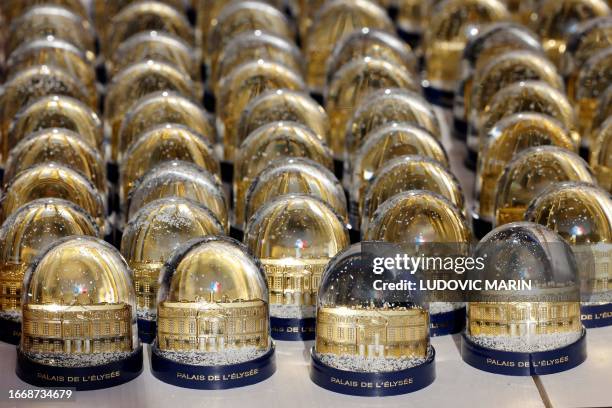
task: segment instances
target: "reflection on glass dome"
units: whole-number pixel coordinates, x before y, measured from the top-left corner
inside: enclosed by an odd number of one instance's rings
[[[235,221],[238,226],[244,222],[244,214],[246,194],[253,180],[276,159],[283,157],[301,157],[308,158],[321,164],[329,170],[333,170],[333,161],[331,153],[325,144],[308,128],[296,122],[274,122],[256,129],[241,145],[237,153],[233,184],[234,198]]]
[[[243,245],[229,238],[217,237],[206,237],[190,241],[176,251],[164,268],[158,299],[158,316],[157,353],[168,359],[189,365],[212,366],[234,364],[252,360],[264,355],[270,350],[268,302],[268,292],[262,268],[259,262],[251,256]],[[189,332],[183,332],[182,327],[190,327]]]
[[[102,122],[97,113],[82,102],[69,96],[53,95],[40,97],[19,111],[12,120],[7,140],[7,147],[11,148],[29,134],[42,129],[53,128],[62,128],[74,131],[83,139],[93,146],[97,147],[102,152],[103,136]]]
[[[599,184],[610,193],[612,193],[612,119],[608,119],[602,124],[597,133],[597,138],[591,151],[590,163],[597,177]]]
[[[242,113],[250,101],[266,91],[285,88],[285,89],[301,91],[305,90],[305,85],[300,75],[283,65],[273,62],[269,62],[262,60],[258,60],[245,63],[236,68],[222,80],[219,86],[220,94],[216,96],[219,106],[225,107],[218,112],[219,118],[223,123],[224,135],[224,155],[227,160],[233,160],[235,152],[239,145],[237,138],[238,132],[238,123]]]
[[[10,21],[22,15],[26,11],[32,7],[44,4],[60,6],[65,8],[75,13],[84,18],[89,17],[85,5],[79,0],[5,0],[0,6],[0,10],[9,22]]]
[[[304,69],[304,65],[300,51],[290,38],[281,37],[261,30],[244,32],[232,38],[222,50],[219,55],[216,65],[211,66],[210,82],[214,93],[219,94],[219,84],[221,79],[230,74],[231,70],[246,62],[251,61],[263,60],[278,63],[285,66],[295,72],[301,74]]]
[[[506,86],[497,92],[479,116],[479,123],[476,130],[479,134],[478,150],[481,154],[488,141],[488,136],[500,120],[516,113],[527,112],[542,113],[555,119],[561,123],[566,131],[568,131],[576,150],[580,145],[580,134],[578,130],[577,118],[573,107],[568,100],[564,93],[541,81],[522,81]]]
[[[164,161],[173,160],[181,160],[193,163],[214,174],[219,174],[220,167],[212,146],[203,136],[182,125],[167,124],[157,126],[145,132],[130,146],[123,159],[120,171],[121,175],[120,196],[122,203],[125,203],[128,195],[138,180],[156,165]]]
[[[195,35],[191,26],[184,13],[178,9],[162,2],[145,2],[137,1],[125,6],[115,15],[108,22],[112,27],[102,44],[103,48],[105,54],[110,56],[115,52],[120,44],[135,34],[151,30],[168,33],[180,38],[192,46],[195,41]]]
[[[196,101],[200,93],[200,85],[192,81],[190,77],[176,68],[172,65],[152,60],[131,65],[113,77],[112,81],[108,85],[105,100],[104,115],[109,124],[111,132],[111,142],[113,146],[117,146],[121,122],[133,104],[141,98],[151,93],[162,91],[175,91]]]
[[[31,66],[42,65],[54,66],[64,70],[80,80],[87,88],[87,93],[91,95],[96,95],[96,75],[93,66],[83,51],[68,42],[57,39],[51,36],[47,36],[46,38],[36,39],[30,42],[23,43],[12,52],[6,62],[5,71],[6,78],[11,77],[21,71]]]
[[[570,248],[560,236],[543,226],[532,223],[521,222],[508,224],[493,230],[477,245],[474,256],[485,259],[481,278],[489,280],[518,280],[531,282],[532,290],[511,294],[511,302],[502,291],[482,291],[478,302],[470,302],[468,306],[468,338],[478,345],[488,349],[519,352],[535,352],[556,349],[576,342],[581,336],[580,308],[577,294],[578,286],[578,274],[576,262]]]
[[[200,69],[199,60],[196,56],[195,51],[189,43],[181,38],[163,31],[146,31],[133,35],[119,45],[113,54],[106,62],[108,73],[111,77],[115,75],[130,65],[151,59],[167,63],[178,68],[195,80],[200,76]]]
[[[311,89],[320,93],[325,83],[325,75],[326,63],[333,51],[335,45],[347,36],[356,30],[365,27],[373,29],[378,29],[389,32],[394,32],[394,28],[384,9],[378,6],[375,2],[366,0],[333,0],[325,3],[314,14],[311,27],[303,38],[302,45],[303,52],[307,62],[307,82]]]
[[[587,136],[587,144],[590,145],[593,139],[592,130],[592,123],[598,107],[598,101],[612,82],[612,46],[595,54],[587,60],[580,70],[576,82],[575,98],[578,105],[578,114],[582,132]]]
[[[0,319],[13,320],[21,320],[21,306],[22,284],[26,270],[43,249],[63,237],[74,235],[85,235],[98,236],[99,232],[94,220],[85,211],[69,201],[52,198],[35,200],[23,206],[6,220],[0,229]]]
[[[128,206],[127,219],[131,220],[136,212],[153,200],[169,197],[177,197],[189,199],[199,203],[211,210],[223,225],[225,229],[229,228],[228,221],[228,206],[222,185],[217,175],[211,173],[195,164],[178,160],[174,160],[159,164],[147,172],[130,193],[128,199]]]
[[[461,57],[466,44],[468,35],[478,31],[482,25],[503,20],[509,20],[509,14],[504,4],[497,0],[449,0],[441,3],[432,13],[425,30],[424,43],[426,66],[426,78],[432,86],[438,89],[454,91],[455,83],[459,78]]]
[[[245,221],[248,221],[255,212],[265,204],[277,197],[288,194],[304,194],[316,197],[328,204],[344,221],[348,223],[347,205],[344,191],[340,183],[334,174],[320,164],[310,159],[300,158],[281,158],[273,162],[254,179],[246,195]]]
[[[352,172],[350,182],[350,188],[351,208],[357,212],[361,199],[369,183],[381,167],[393,159],[401,156],[412,155],[417,155],[432,158],[444,166],[449,167],[448,159],[445,151],[438,139],[425,129],[411,124],[394,122],[380,127],[367,134],[360,147],[356,152],[352,160]]]
[[[313,99],[307,93],[283,89],[278,89],[267,92],[253,99],[245,108],[241,114],[238,129],[238,143],[242,143],[253,131],[267,124],[278,121],[290,121],[300,123],[314,131],[317,136],[329,145],[329,138],[330,128],[329,119],[325,110]]]
[[[417,294],[407,295],[398,291],[380,291],[374,289],[374,280],[400,281],[402,272],[386,269],[384,275],[372,274],[372,259],[375,254],[367,252],[367,246],[374,243],[363,242],[354,245],[339,254],[329,262],[322,277],[317,302],[317,320],[315,353],[324,364],[335,368],[357,372],[382,372],[397,371],[423,364],[433,352],[429,344],[429,317],[427,306]]]
[[[51,162],[34,166],[18,174],[6,188],[2,200],[2,221],[22,206],[38,198],[61,198],[72,202],[82,208],[94,218],[101,231],[106,231],[105,222],[105,206],[101,195],[90,181],[76,171],[56,163]]]
[[[222,9],[216,18],[215,25],[211,26],[208,33],[207,54],[210,59],[210,65],[214,66],[218,64],[220,53],[235,36],[246,31],[261,30],[288,39],[294,37],[294,31],[286,16],[278,9],[271,5],[261,1],[241,1],[231,3]]]
[[[190,239],[207,235],[219,235],[224,233],[224,228],[212,212],[205,207],[195,202],[180,198],[166,198],[153,201],[137,212],[127,225],[124,231],[121,244],[121,252],[126,259],[133,272],[137,298],[138,318],[146,320],[156,320],[156,299],[159,275],[164,263],[168,260],[173,251]]]
[[[597,105],[591,128],[592,132],[597,132],[603,124],[608,118],[612,116],[612,83],[606,89],[600,96]],[[595,140],[597,138],[597,134],[593,133],[591,137]]]
[[[405,122],[424,128],[437,138],[441,138],[440,124],[433,108],[420,94],[402,89],[385,89],[369,95],[362,103],[354,114],[347,127],[346,138],[346,150],[348,158],[354,158],[354,154],[361,145],[368,134],[380,126],[394,122],[400,123]]]
[[[570,34],[581,23],[596,17],[605,16],[610,14],[610,10],[605,0],[542,0],[536,7],[536,18],[531,21],[532,26],[542,39],[542,43],[549,57],[556,65],[561,66],[562,59],[567,47],[567,41]]]
[[[577,260],[581,276],[583,300],[612,302],[612,288],[609,284],[611,277],[609,270],[612,258],[612,200],[607,192],[591,184],[576,182],[563,182],[551,186],[532,201],[525,215],[524,219],[544,225],[559,234],[571,245]]]
[[[347,125],[363,100],[371,93],[381,89],[390,88],[404,88],[416,92],[420,92],[420,86],[414,74],[395,64],[383,60],[365,57],[353,60],[342,67],[334,76],[329,86],[325,92],[325,102],[331,125],[330,132],[331,147],[336,157],[341,158],[345,150],[345,133]]]
[[[118,145],[111,146],[114,159],[120,160],[131,145],[145,132],[157,126],[169,123],[183,125],[205,137],[213,145],[216,141],[216,132],[212,118],[197,102],[186,97],[179,93],[170,91],[159,91],[146,96],[134,103],[122,120],[117,141]]]
[[[2,91],[0,95],[0,111],[1,113],[0,122],[3,138],[3,153],[5,157],[9,150],[7,133],[9,126],[15,115],[20,109],[26,106],[31,102],[40,97],[55,94],[71,96],[84,102],[89,102],[91,107],[95,107],[95,104],[91,104],[89,97],[83,93],[84,87],[79,81],[68,73],[58,68],[43,65],[41,66],[36,66],[23,70],[3,84]]]
[[[30,8],[18,17],[12,20],[9,27],[5,48],[6,55],[10,55],[18,46],[36,39],[49,36],[69,42],[88,54],[93,61],[95,53],[95,34],[87,18],[81,16],[66,8],[51,4],[44,4]]]
[[[3,181],[6,185],[20,172],[32,166],[46,162],[56,162],[77,171],[89,179],[101,193],[105,194],[107,190],[107,184],[104,161],[99,152],[86,141],[77,133],[64,129],[53,128],[36,132],[29,135],[12,148],[6,164]]]
[[[567,41],[567,48],[564,54],[564,58],[561,62],[561,70],[564,76],[568,77],[568,94],[572,99],[575,95],[575,82],[580,70],[589,58],[600,51],[604,49],[612,46],[612,17],[608,16],[588,20],[576,26],[572,32],[570,32]]]
[[[472,123],[478,123],[478,116],[487,106],[496,93],[501,89],[513,83],[530,80],[544,81],[549,85],[559,90],[564,91],[564,82],[557,72],[555,66],[541,54],[525,50],[507,52],[493,59],[474,74],[474,81],[471,96],[469,118]]]
[[[313,318],[315,314],[315,307],[316,294],[323,271],[330,259],[349,244],[348,232],[340,217],[324,202],[311,196],[291,194],[274,199],[261,207],[249,221],[245,234],[245,243],[253,254],[262,262],[266,275],[270,292],[270,312],[272,316],[286,319]]]
[[[135,297],[130,270],[117,250],[103,241],[93,237],[68,237],[58,241],[44,252],[29,269],[24,281],[23,312],[23,325],[20,351],[32,361],[58,367],[89,367],[126,358],[139,347],[136,328]]]
[[[383,60],[403,67],[408,71],[412,73],[417,73],[417,63],[416,58],[409,45],[403,42],[397,37],[387,32],[364,27],[354,32],[341,41],[337,43],[326,64],[326,85],[330,84],[336,72],[340,70],[342,66],[348,63],[352,60],[367,57]]]
[[[421,156],[402,156],[388,162],[384,167],[380,168],[370,183],[360,203],[361,223],[362,230],[366,230],[373,214],[386,200],[401,192],[412,190],[425,190],[437,193],[451,201],[460,211],[464,211],[464,200],[459,182],[451,172],[443,165],[433,159]]]
[[[561,123],[545,115],[534,113],[518,113],[504,118],[495,124],[484,138],[484,142],[478,160],[475,193],[478,200],[475,204],[475,211],[481,219],[491,222],[494,215],[494,210],[496,195],[496,189],[500,178],[507,164],[521,151],[534,146],[550,145],[557,146],[569,150],[576,150],[576,146],[572,142],[568,133]]]
[[[587,163],[576,154],[570,151],[554,146],[542,146],[527,149],[518,154],[506,167],[497,184],[495,208],[495,224],[499,226],[508,223],[522,220],[527,207],[533,198],[553,183],[563,181],[582,181],[590,183],[594,181]]]

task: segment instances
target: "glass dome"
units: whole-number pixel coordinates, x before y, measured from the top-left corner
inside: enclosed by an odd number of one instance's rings
[[[292,41],[290,37],[285,38],[272,34],[266,32],[261,30],[247,31],[235,36],[230,40],[219,54],[217,64],[211,67],[210,80],[214,93],[219,94],[219,84],[222,78],[230,74],[233,69],[249,61],[265,60],[265,61],[278,63],[285,66],[294,72],[302,74],[304,65],[300,51]]]
[[[234,207],[236,225],[242,225],[244,221],[244,214],[246,194],[253,180],[270,164],[276,159],[283,157],[302,157],[311,159],[321,164],[329,170],[333,170],[333,161],[331,151],[316,135],[313,131],[296,122],[274,122],[256,129],[241,145],[236,156],[233,179]]]
[[[150,202],[157,199],[172,197],[186,198],[201,204],[212,211],[227,231],[229,227],[229,214],[228,205],[223,188],[218,176],[192,163],[176,160],[160,163],[150,170],[142,177],[131,191],[128,197],[128,205],[127,220],[133,219],[134,214]]]
[[[334,174],[320,164],[310,159],[289,157],[275,160],[253,180],[246,194],[245,221],[248,221],[257,210],[277,197],[289,194],[303,194],[319,198],[330,206],[344,221],[348,223],[347,205],[344,191],[340,183]]]
[[[582,335],[582,327],[578,297],[578,273],[575,259],[570,248],[559,235],[543,226],[534,223],[521,222],[504,225],[492,231],[477,245],[474,256],[484,258],[484,270],[478,274],[481,278],[493,281],[506,280],[530,281],[532,290],[507,294],[496,290],[481,292],[479,301],[468,303],[467,337],[476,344],[491,349],[518,352],[536,352],[557,349],[577,341]]]
[[[101,152],[103,143],[103,129],[102,122],[97,113],[82,102],[69,96],[57,95],[50,95],[36,99],[28,105],[23,107],[13,118],[9,129],[6,146],[10,149],[29,134],[43,129],[54,128],[61,128],[73,131]]]
[[[167,32],[159,31],[147,31],[133,35],[118,45],[116,49],[106,62],[107,69],[110,77],[115,75],[130,65],[140,62],[150,60],[160,61],[175,66],[196,81],[200,75],[200,62],[196,55],[194,48],[187,42],[181,38]]]
[[[327,2],[314,14],[311,25],[306,34],[302,39],[302,50],[307,62],[307,82],[312,91],[321,92],[325,83],[325,74],[326,64],[336,44],[354,31],[363,27],[368,27],[372,29],[378,29],[389,32],[394,32],[394,27],[387,15],[385,10],[372,1],[364,0],[335,0]]]
[[[416,92],[420,92],[420,86],[416,76],[402,67],[383,60],[364,57],[350,62],[343,66],[335,75],[325,93],[325,106],[330,118],[330,133],[331,147],[337,157],[342,159],[345,149],[345,140],[347,125],[360,104],[372,93],[381,89],[392,88],[403,88]]]
[[[606,89],[600,96],[597,105],[591,127],[592,132],[597,132],[603,124],[608,118],[612,116],[612,83]],[[597,135],[593,133],[591,138],[596,139]]]
[[[480,218],[491,222],[494,216],[494,209],[498,183],[507,164],[520,152],[530,147],[546,145],[558,146],[568,150],[576,150],[576,146],[572,142],[567,131],[559,122],[552,118],[538,113],[519,113],[501,119],[489,132],[485,138],[481,152],[478,158],[477,172],[475,184],[475,194],[476,198],[475,209]]]
[[[575,94],[575,82],[579,72],[589,58],[603,49],[608,48],[612,46],[612,17],[608,16],[591,19],[577,25],[574,30],[570,32],[567,38],[567,47],[561,62],[561,70],[564,76],[568,77],[568,94],[572,99]]]
[[[88,54],[88,58],[93,61],[95,54],[95,34],[87,18],[82,17],[70,10],[63,7],[47,4],[30,8],[18,17],[12,20],[8,28],[5,50],[6,55],[10,55],[19,45],[40,38],[49,36],[69,42]]]
[[[573,107],[568,100],[564,93],[541,81],[520,81],[509,85],[499,90],[491,99],[485,108],[479,115],[479,123],[477,127],[479,138],[478,151],[482,152],[488,141],[488,135],[493,134],[491,130],[497,125],[499,121],[511,115],[526,112],[541,113],[557,120],[569,134],[576,150],[580,145],[580,134],[578,130],[577,118]]]
[[[543,192],[532,201],[525,215],[526,220],[542,224],[561,235],[572,247],[580,270],[582,294],[583,300],[612,302],[612,289],[608,283],[610,279],[609,264],[612,247],[612,200],[609,193],[598,187],[590,184],[578,182],[566,182],[553,185]]]
[[[113,29],[108,31],[107,36],[102,43],[102,47],[106,55],[110,56],[115,52],[120,44],[132,36],[141,32],[150,31],[155,31],[168,33],[177,36],[192,46],[195,42],[195,34],[185,14],[177,8],[159,1],[151,2],[136,1],[131,3],[120,9],[118,13],[111,17],[108,23]]]
[[[14,177],[10,184],[6,186],[2,200],[2,221],[22,206],[38,198],[49,198],[54,197],[68,200],[79,206],[89,213],[96,221],[100,230],[105,232],[105,207],[102,195],[96,189],[93,183],[73,169],[51,162],[37,165],[21,172]]]
[[[336,255],[328,264],[323,274],[318,295],[315,352],[322,362],[331,367],[356,372],[381,372],[402,370],[424,363],[433,352],[429,340],[429,313],[420,293],[374,289],[374,280],[399,281],[404,278],[405,271],[394,269],[386,269],[382,275],[372,273],[373,258],[377,255],[371,251],[376,242],[361,242],[350,247]]]
[[[329,144],[329,138],[330,128],[329,119],[325,110],[313,99],[307,94],[303,92],[284,89],[279,89],[267,92],[251,100],[241,114],[238,126],[238,140],[240,144],[257,128],[276,121],[291,121],[301,123],[315,132],[319,138]]]
[[[283,65],[273,62],[268,62],[260,60],[245,63],[233,69],[229,75],[224,78],[219,85],[220,92],[217,96],[218,106],[225,108],[219,110],[218,117],[223,123],[224,138],[223,142],[225,159],[230,161],[234,159],[235,150],[239,145],[237,138],[239,120],[242,113],[250,101],[266,91],[285,88],[286,89],[301,91],[305,90],[305,85],[300,75]]]
[[[426,65],[426,79],[433,87],[450,91],[454,91],[456,83],[460,77],[460,62],[469,34],[476,32],[485,24],[505,20],[510,20],[508,11],[503,3],[497,0],[448,0],[441,3],[434,9],[426,27],[423,40]]]
[[[218,64],[220,53],[234,37],[243,32],[255,30],[262,30],[286,39],[294,38],[294,30],[286,16],[277,8],[265,2],[259,1],[239,1],[230,3],[220,11],[216,18],[215,24],[209,28],[207,42],[207,53],[210,58],[210,63],[211,67]]]
[[[141,98],[149,94],[160,91],[175,91],[196,101],[201,94],[200,85],[192,81],[188,75],[179,70],[175,66],[160,62],[149,60],[131,65],[113,77],[112,81],[108,84],[104,112],[105,118],[108,122],[112,133],[111,141],[114,146],[118,145],[117,140],[121,123],[123,119],[133,104]]]
[[[120,196],[122,203],[126,203],[127,196],[140,178],[156,165],[164,161],[174,160],[181,160],[193,163],[214,174],[220,174],[220,166],[211,144],[202,136],[186,127],[181,125],[166,124],[154,127],[143,134],[131,145],[123,158],[120,169],[121,180],[120,191]]]
[[[42,130],[29,135],[12,148],[6,163],[3,181],[5,185],[9,183],[20,172],[30,167],[46,162],[56,162],[77,171],[88,178],[102,194],[107,194],[107,183],[105,162],[98,151],[76,133],[65,129],[52,128]]]
[[[510,84],[522,81],[535,80],[543,81],[560,91],[564,91],[564,84],[554,65],[542,55],[531,51],[520,50],[505,53],[492,60],[475,73],[470,106],[469,118],[472,123],[477,123],[478,114],[483,111],[494,96],[499,90]]]
[[[138,0],[92,0],[91,5],[91,12],[95,27],[102,41],[106,41],[109,29],[113,26],[108,22],[123,9],[130,4],[138,2]],[[185,5],[183,0],[156,0],[159,2],[172,6],[177,10],[183,10]]]
[[[387,3],[388,3],[387,7],[394,7],[397,11],[396,22],[397,28],[408,34],[409,37],[414,38],[421,38],[424,29],[427,25],[432,9],[439,0],[431,1],[433,0],[388,0]]]
[[[498,22],[483,27],[473,35],[468,36],[461,63],[461,79],[458,85],[455,97],[454,106],[455,115],[460,117],[462,121],[467,121],[467,115],[471,110],[471,99],[474,82],[474,74],[493,59],[509,51],[522,50],[528,50],[538,54],[544,55],[543,49],[537,36],[523,25],[510,22]],[[468,134],[468,144],[472,135]],[[472,139],[472,144],[476,141]]]
[[[580,69],[576,82],[576,88],[575,95],[577,106],[579,120],[582,132],[585,134],[588,144],[592,143],[592,124],[597,108],[599,98],[603,95],[607,88],[612,82],[612,46],[595,54],[590,58],[586,62]]]
[[[42,65],[44,66],[36,66],[23,70],[3,84],[2,92],[0,94],[0,111],[1,113],[0,122],[3,138],[3,153],[5,158],[9,150],[7,134],[11,121],[20,110],[38,98],[54,94],[71,96],[82,101],[87,103],[95,108],[95,104],[92,105],[92,101],[88,96],[83,93],[84,87],[79,81],[66,72],[58,68]]]
[[[335,74],[346,64],[355,59],[359,59],[367,56],[376,59],[384,60],[402,67],[413,74],[417,74],[417,61],[409,45],[394,35],[384,31],[363,27],[349,35],[341,41],[337,43],[326,64],[326,85],[330,84]]]
[[[201,52],[207,64],[210,64],[210,55],[208,51],[209,38],[214,27],[219,24],[219,15],[224,8],[232,3],[225,0],[193,0],[198,11],[196,24],[201,46]],[[284,23],[279,27],[280,31],[276,30],[267,30],[267,24],[263,23],[263,27],[255,27],[252,29],[263,29],[276,35],[280,35],[281,37],[285,37],[285,32],[283,31]],[[283,5],[283,0],[259,0],[274,6],[280,10]]]
[[[611,11],[605,0],[542,0],[536,7],[536,18],[531,21],[532,26],[542,39],[542,43],[549,57],[556,65],[560,66],[565,52],[567,48],[567,41],[570,33],[575,30],[578,24],[597,17],[609,15]]]
[[[0,12],[5,16],[8,21],[10,21],[20,16],[29,9],[35,6],[39,6],[44,4],[49,5],[53,5],[65,8],[77,14],[83,18],[87,18],[88,14],[85,5],[79,0],[5,0],[0,6]]]
[[[213,118],[197,102],[176,92],[168,91],[160,91],[148,95],[140,99],[132,105],[123,118],[119,131],[118,144],[113,150],[116,158],[120,160],[130,146],[134,142],[144,133],[155,126],[169,123],[183,125],[205,137],[213,145],[216,141],[216,131]]]
[[[87,55],[80,49],[68,42],[49,36],[48,37],[37,39],[22,44],[11,53],[5,64],[5,77],[11,77],[23,70],[32,66],[43,65],[54,66],[64,70],[80,80],[87,88],[87,93],[91,95],[95,95],[97,91],[96,84],[96,74],[92,62],[87,59]]]
[[[207,366],[235,364],[253,360],[266,354],[271,348],[269,329],[268,291],[262,266],[243,245],[230,238],[220,237],[205,237],[190,241],[176,251],[164,268],[158,298],[158,327],[156,352],[169,359],[186,364]],[[193,331],[188,333],[181,332],[185,319],[193,322]],[[198,319],[189,319],[195,315]]]
[[[425,190],[438,193],[449,200],[460,210],[464,212],[464,200],[460,184],[453,174],[442,164],[430,158],[419,156],[404,156],[392,160],[379,169],[369,184],[360,204],[361,226],[362,231],[366,231],[371,218],[380,205],[393,196],[401,192],[412,190]]]
[[[137,298],[138,314],[139,318],[146,320],[156,320],[156,298],[160,273],[163,266],[177,248],[191,239],[208,235],[220,235],[225,233],[224,228],[214,214],[207,208],[195,202],[186,199],[173,197],[155,200],[145,206],[137,212],[124,229],[121,244],[121,252],[133,272]]]
[[[378,127],[393,122],[399,123],[404,122],[422,127],[437,138],[441,138],[440,124],[433,108],[420,94],[402,89],[384,89],[369,95],[361,104],[355,112],[346,129],[346,146],[347,158],[353,158],[355,153],[359,149],[367,135]]]
[[[533,198],[553,183],[563,181],[582,181],[590,183],[594,181],[587,163],[576,154],[570,151],[554,146],[541,146],[527,149],[515,156],[506,167],[497,183],[495,209],[495,224],[498,226],[523,219],[527,207]]]
[[[286,318],[313,318],[315,313],[316,294],[323,271],[331,258],[350,244],[347,228],[340,217],[325,203],[319,199],[311,196],[295,194],[291,194],[276,198],[261,207],[248,222],[244,241],[250,250],[261,262],[266,273],[270,295],[270,313],[272,317]]]
[[[600,128],[597,134],[597,138],[591,151],[590,162],[593,170],[597,177],[599,184],[610,193],[612,193],[612,119],[607,119]]]
[[[22,285],[24,277],[26,271],[43,249],[63,237],[74,235],[85,235],[98,236],[99,232],[94,220],[85,211],[74,204],[64,200],[52,198],[35,200],[21,207],[9,217],[5,221],[0,229],[0,302],[0,318],[11,320],[21,320],[21,307]]]
[[[449,161],[443,146],[437,138],[425,129],[413,124],[395,122],[379,127],[367,134],[360,147],[355,153],[352,159],[352,172],[350,182],[351,207],[357,207],[369,183],[381,167],[390,161],[400,156],[413,155],[428,157],[449,168]]]
[[[125,261],[114,247],[100,239],[84,236],[63,238],[47,249],[29,269],[24,280],[23,313],[23,325],[20,349],[29,359],[47,365],[62,367],[88,367],[126,358],[140,346],[137,334],[135,297],[131,273]],[[52,328],[49,332],[43,328]]]

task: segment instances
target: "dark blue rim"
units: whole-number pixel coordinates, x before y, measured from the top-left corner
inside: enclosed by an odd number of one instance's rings
[[[145,343],[149,344],[153,343],[156,336],[157,326],[155,321],[142,319],[138,319],[137,324],[138,322],[138,331],[140,340]]]
[[[295,319],[288,319],[284,318],[270,317],[271,334],[274,339],[284,341],[307,341],[315,339],[315,332],[316,320],[315,318]]]
[[[94,390],[116,386],[130,381],[141,375],[143,368],[143,350],[141,346],[126,359],[92,367],[59,367],[42,364],[35,362],[30,359],[18,349],[17,358],[16,375],[25,382],[38,387],[74,388],[78,391]]]
[[[431,86],[423,87],[423,88],[426,99],[431,103],[438,106],[445,108],[452,108],[454,103],[454,92],[440,89]]]
[[[581,305],[581,309],[582,321],[583,325],[587,328],[595,328],[604,327],[612,325],[612,303],[606,303],[608,304],[596,305]]]
[[[461,348],[461,354],[464,361],[468,364],[478,369],[497,374],[516,376],[548,375],[572,369],[585,361],[587,356],[586,339],[586,332],[583,328],[583,333],[579,340],[567,346],[554,350],[530,353],[512,352],[493,350],[476,345],[463,332]]]
[[[430,314],[430,336],[440,336],[458,333],[464,330],[466,318],[466,308],[462,306],[462,308],[443,313],[434,314]]]
[[[435,349],[428,360],[420,365],[400,371],[381,373],[352,372],[333,368],[325,364],[317,357],[313,347],[311,351],[310,379],[319,386],[330,391],[348,395],[372,397],[379,397],[405,394],[415,392],[432,384],[435,379]]]
[[[20,339],[21,335],[21,323],[16,321],[10,320],[0,319],[0,341],[7,343],[16,345],[19,344]]]
[[[274,345],[265,355],[254,360],[243,363],[223,366],[200,366],[184,364],[165,358],[156,353],[157,346],[155,342],[152,347],[151,358],[151,371],[154,376],[165,383],[185,388],[207,390],[218,390],[242,387],[261,382],[272,376],[276,370]]]

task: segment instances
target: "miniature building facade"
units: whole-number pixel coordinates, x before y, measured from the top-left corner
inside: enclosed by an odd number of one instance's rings
[[[129,265],[134,273],[134,281],[138,310],[154,310],[156,306],[156,299],[158,288],[158,280],[160,271],[163,266],[163,263],[148,263],[130,262]]]
[[[297,265],[288,265],[282,260],[262,260],[267,279],[270,296],[270,304],[276,304],[299,305],[315,305],[316,301],[316,296],[323,272],[329,260],[330,259],[308,259]]]
[[[0,311],[19,311],[21,303],[22,284],[26,267],[26,266],[19,264],[5,264],[4,266],[0,271]]]
[[[317,320],[317,332],[316,349],[318,353],[346,354],[370,358],[377,357],[426,357],[429,345],[429,319],[427,311],[423,309],[408,309],[404,308],[394,309],[352,308],[333,308],[323,307],[318,309]]]
[[[592,293],[599,293],[612,291],[612,245],[608,244],[600,244],[598,245],[576,245],[572,247],[575,256],[581,272],[581,280],[586,287],[582,288]]]
[[[132,312],[130,306],[125,304],[100,304],[83,306],[79,305],[72,306],[27,304],[23,309],[22,350],[28,352],[60,354],[90,354],[114,352],[132,352]]]
[[[182,351],[201,351],[214,352],[232,348],[249,347],[265,350],[268,346],[268,319],[267,306],[264,301],[258,299],[250,301],[222,302],[201,304],[197,303],[170,302],[166,301],[159,304],[158,309],[158,345],[161,350]]]
[[[580,331],[581,325],[580,307],[578,302],[479,302],[470,304],[468,310],[468,317],[470,334],[474,336],[480,335],[491,336],[507,335],[514,336],[524,336],[530,334],[537,335]]]

